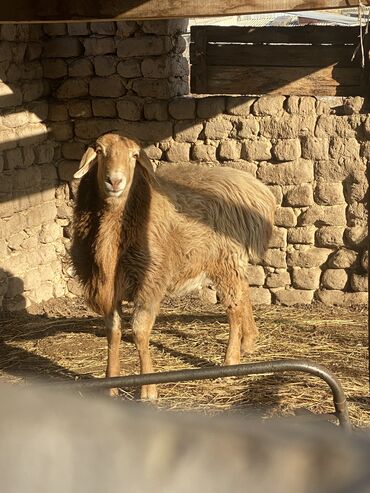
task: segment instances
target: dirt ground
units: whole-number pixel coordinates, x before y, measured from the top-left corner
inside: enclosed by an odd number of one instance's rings
[[[340,380],[347,396],[352,424],[361,427],[370,427],[370,405],[368,379],[367,307],[331,307],[316,305],[288,307],[274,306],[258,306],[254,312],[260,331],[256,352],[242,362],[263,361],[286,358],[308,358],[329,368]],[[0,315],[0,381],[17,382],[42,378],[75,379],[104,376],[106,357],[106,341],[103,320],[95,315],[79,300],[63,298],[32,307],[28,313],[10,313]],[[303,409],[313,413],[333,412],[331,393],[326,384],[316,377],[295,373],[278,374],[161,385],[158,408],[170,410],[192,410],[210,413],[223,412],[252,413],[264,417],[295,414]],[[220,305],[206,305],[193,297],[178,301],[166,300],[153,331],[151,342],[152,352],[156,371],[218,365],[222,363],[228,336],[228,327],[226,317]],[[138,359],[131,335],[128,312],[124,325],[121,360],[123,372],[129,374],[138,373]],[[122,399],[134,399],[137,394],[131,389],[123,389]]]

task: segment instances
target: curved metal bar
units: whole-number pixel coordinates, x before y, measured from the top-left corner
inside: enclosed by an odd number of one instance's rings
[[[159,384],[181,382],[193,380],[199,380],[252,375],[271,373],[279,373],[291,371],[303,372],[317,376],[326,382],[330,388],[333,396],[333,401],[337,417],[341,426],[347,430],[351,430],[351,424],[349,418],[346,398],[342,387],[336,376],[325,367],[309,360],[301,359],[289,359],[285,360],[280,360],[225,366],[210,367],[195,369],[187,369],[155,373],[96,379],[89,379],[71,382],[57,382],[52,385],[65,388],[67,387],[74,390],[84,390],[102,388],[129,387],[133,387],[150,384]]]

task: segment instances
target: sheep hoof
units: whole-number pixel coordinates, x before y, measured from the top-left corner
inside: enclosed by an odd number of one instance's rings
[[[141,389],[141,400],[152,401],[156,401],[158,398],[158,394],[156,385],[143,385]]]
[[[225,358],[223,365],[226,366],[235,365],[240,364],[240,358],[234,357],[227,357],[229,358]]]
[[[256,347],[256,336],[251,336],[246,338],[242,338],[241,345],[241,356],[242,356],[253,353],[255,351]]]

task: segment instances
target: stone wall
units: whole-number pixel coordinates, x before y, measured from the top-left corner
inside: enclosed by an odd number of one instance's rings
[[[54,156],[55,147],[46,124],[48,112],[48,87],[43,78],[43,68],[39,58],[42,51],[43,32],[41,27],[1,25],[0,63],[0,309],[23,309],[32,302],[40,302],[55,296],[63,295],[66,291],[66,284],[62,275],[60,257],[66,253],[62,241],[63,233],[62,226],[57,220],[58,179]]]
[[[269,185],[278,202],[276,225],[270,248],[262,265],[249,267],[254,301],[268,303],[309,303],[315,299],[328,303],[365,303],[367,299],[367,256],[366,167],[370,152],[369,142],[370,124],[365,101],[361,99],[268,96],[260,97],[193,97],[184,95],[188,92],[188,61],[183,56],[185,44],[181,33],[187,28],[183,21],[138,22],[45,25],[31,30],[28,35],[35,38],[23,54],[24,66],[33,63],[32,83],[38,82],[40,93],[28,89],[27,73],[22,73],[20,91],[23,99],[12,103],[12,107],[28,108],[36,104],[47,106],[47,114],[28,109],[27,118],[33,118],[10,130],[15,134],[14,148],[6,149],[3,174],[14,189],[13,196],[2,191],[2,209],[8,204],[8,215],[1,214],[1,220],[9,224],[18,217],[26,217],[38,206],[41,214],[49,214],[32,232],[35,247],[53,249],[56,277],[46,281],[54,290],[49,296],[64,292],[65,282],[60,279],[60,264],[70,293],[79,293],[65,252],[70,242],[70,221],[75,183],[70,180],[85,149],[101,132],[119,130],[140,139],[151,158],[159,164],[194,161],[210,166],[225,165],[247,170]],[[21,211],[16,211],[17,173],[44,174],[48,170],[52,174],[31,186],[28,177],[24,180],[31,190],[21,189],[22,197],[41,196],[43,205],[26,203]],[[35,156],[26,169],[9,169],[7,152],[17,152],[23,160],[27,148],[32,148]],[[1,235],[3,258],[16,258],[24,250],[11,250],[9,231]],[[26,145],[26,137],[20,130],[23,126],[35,139],[34,124],[40,127],[39,140]],[[52,228],[54,236],[48,236],[49,244],[40,242],[45,227]],[[36,273],[40,270],[36,258],[28,261],[28,269]],[[29,271],[7,269],[22,280]],[[39,291],[27,284],[26,299]],[[33,94],[31,103],[25,97],[27,91]],[[3,116],[2,131],[9,131],[5,121]],[[21,234],[30,234],[22,225]],[[7,297],[15,294],[7,288]],[[12,39],[11,45],[23,43]],[[47,206],[42,197],[47,192]]]

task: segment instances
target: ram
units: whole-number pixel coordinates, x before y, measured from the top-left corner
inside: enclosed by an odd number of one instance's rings
[[[149,336],[164,295],[183,295],[210,282],[214,285],[227,313],[230,329],[225,364],[238,364],[241,354],[252,351],[257,334],[249,294],[249,287],[246,274],[249,261],[255,262],[264,255],[271,235],[276,201],[268,188],[248,173],[225,167],[209,168],[198,165],[166,166],[157,171],[139,144],[133,140],[118,134],[110,133],[98,138],[94,147],[88,147],[74,176],[80,179],[74,213],[74,232],[71,252],[74,268],[84,290],[85,297],[92,309],[105,317],[108,342],[107,376],[119,376],[119,347],[121,336],[121,301],[133,302],[134,307],[132,324],[135,343],[139,353],[141,373],[153,372],[149,346]],[[157,391],[154,384],[142,387],[141,394],[142,399],[157,399]]]

